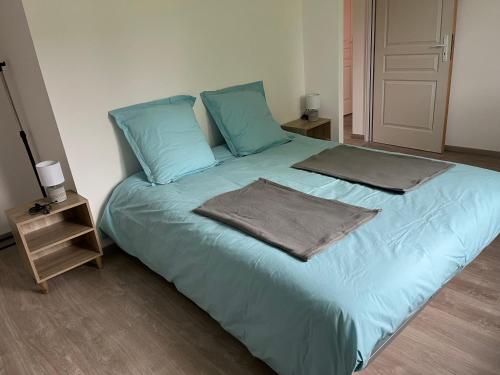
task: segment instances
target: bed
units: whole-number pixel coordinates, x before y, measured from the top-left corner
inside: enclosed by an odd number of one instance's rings
[[[220,323],[222,327],[243,342],[253,355],[261,359],[280,374],[350,374],[365,367],[378,348],[443,286],[477,256],[500,233],[500,173],[460,164],[408,194],[395,194],[321,175],[290,168],[295,163],[336,144],[297,135],[293,141],[250,156],[235,158],[224,145],[212,149],[220,165],[165,185],[151,185],[142,172],[131,176],[116,187],[105,208],[99,227],[124,250],[175,285],[179,291],[191,299]],[[261,177],[309,194],[382,211],[378,216],[307,262],[302,262],[258,240],[210,219],[192,213],[193,209],[216,195],[245,186]]]

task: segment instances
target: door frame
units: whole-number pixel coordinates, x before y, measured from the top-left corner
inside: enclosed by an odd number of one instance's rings
[[[365,18],[366,22],[365,37],[365,49],[364,64],[365,68],[364,77],[365,81],[364,88],[364,104],[363,108],[364,138],[366,142],[373,142],[373,100],[374,78],[375,38],[375,34],[376,0],[367,0]]]
[[[364,127],[363,132],[365,142],[373,142],[373,99],[374,81],[375,35],[376,3],[377,0],[366,0],[365,19],[365,44],[364,63],[365,69],[364,73],[363,98],[363,121]],[[454,45],[456,30],[457,11],[458,7],[458,1],[454,0],[454,11],[452,23],[452,29],[450,53],[450,63],[444,124],[443,131],[443,149],[444,149],[447,127],[450,94],[453,69]]]
[[[372,142],[372,137],[373,89],[374,55],[375,52],[374,47],[375,19],[375,4],[376,0],[366,0],[364,23],[365,21],[365,32],[364,41],[365,43],[363,57],[364,61],[363,82],[363,111],[362,115],[363,127],[363,133],[365,142]],[[338,93],[339,97],[339,112],[337,120],[339,126],[338,130],[339,138],[339,142],[344,142],[343,117],[344,117],[343,104],[343,90],[344,80],[343,73],[344,47],[343,42],[344,38],[343,34],[344,30],[343,24],[344,20],[344,0],[338,2],[341,9],[339,13],[343,16],[338,18],[342,25],[338,29],[341,34],[338,39],[340,44],[339,48],[340,50],[339,89]],[[353,64],[355,63],[353,58]]]

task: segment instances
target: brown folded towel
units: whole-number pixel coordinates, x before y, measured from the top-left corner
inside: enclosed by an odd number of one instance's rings
[[[374,217],[380,211],[362,208],[337,201],[315,197],[265,179],[260,179],[243,188],[216,196],[193,211],[198,214],[217,220],[236,228],[256,238],[275,246],[300,259],[305,261],[328,246],[340,240],[361,225]]]
[[[356,182],[392,191],[402,193],[412,190],[454,166],[454,164],[409,156],[375,151],[350,146],[340,145],[331,149],[327,149],[292,166],[294,168],[318,173],[352,182]]]

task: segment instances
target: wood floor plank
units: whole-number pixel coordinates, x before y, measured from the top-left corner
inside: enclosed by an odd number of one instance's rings
[[[57,373],[108,374],[274,374],[266,365],[251,356],[243,346],[193,303],[183,296],[171,285],[119,250],[106,252],[106,268],[100,271],[94,267],[84,266],[53,280],[50,295],[37,294],[29,276],[21,270],[21,262],[13,248],[0,253],[0,373],[52,374]],[[490,260],[497,258],[498,239],[469,266],[474,272],[465,271],[447,285],[436,297],[382,353],[360,374],[364,375],[419,374],[454,375],[497,374],[500,367],[500,310],[498,277],[500,266]],[[483,275],[478,279],[478,269]]]
[[[384,150],[392,152],[396,152],[420,156],[449,161],[459,163],[472,165],[493,170],[500,171],[500,158],[492,155],[482,155],[451,151],[445,151],[441,154],[389,145],[370,142],[366,142],[361,139],[352,138],[352,115],[344,117],[344,143],[359,146]]]
[[[498,339],[489,332],[470,325],[465,321],[436,308],[431,304],[426,309],[418,318],[413,321],[411,328],[420,332],[427,333],[433,342],[440,342],[445,348],[453,348],[466,354],[461,357],[469,356],[469,361],[474,363],[476,368],[483,368],[488,371],[493,373],[497,373],[500,366],[500,358],[498,350]],[[464,341],[464,337],[469,338]]]

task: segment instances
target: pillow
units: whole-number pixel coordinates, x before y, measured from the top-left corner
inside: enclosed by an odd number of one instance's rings
[[[149,181],[155,184],[166,184],[176,180],[183,176],[207,169],[213,166],[217,163],[211,150],[196,120],[193,108],[196,99],[191,96],[176,96],[168,98],[109,111],[109,115],[113,118],[117,125],[121,129],[140,163]]]
[[[201,93],[202,100],[226,141],[229,148],[234,155],[243,156],[259,152],[273,146],[287,142],[290,138],[273,118],[267,105],[262,81],[231,87],[216,91],[206,91]]]

